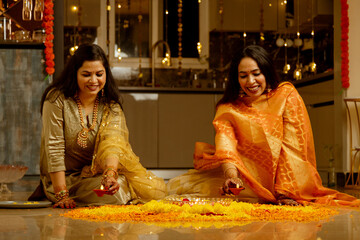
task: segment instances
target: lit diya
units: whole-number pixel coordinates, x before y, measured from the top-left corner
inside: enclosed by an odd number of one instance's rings
[[[101,197],[105,194],[107,194],[111,195],[110,192],[109,190],[108,192],[108,188],[104,188],[104,187],[105,186],[101,185],[100,189],[93,189],[93,191],[98,195],[96,196]]]
[[[235,195],[239,195],[241,191],[245,189],[245,187],[240,187],[239,184],[236,184],[236,188],[229,188],[229,190],[231,193],[231,194]]]

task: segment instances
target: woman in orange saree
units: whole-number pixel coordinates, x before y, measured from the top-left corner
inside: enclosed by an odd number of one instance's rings
[[[248,46],[239,54],[235,55],[230,68],[229,81],[223,97],[219,102],[213,124],[216,131],[215,146],[205,143],[198,142],[195,146],[194,161],[194,169],[169,181],[167,186],[169,195],[186,195],[202,197],[218,197],[222,194],[230,193],[228,188],[236,185],[246,187],[236,198],[245,201],[293,205],[315,203],[331,205],[360,206],[360,200],[346,194],[322,186],[321,179],[317,171],[314,145],[311,125],[305,105],[301,97],[293,85],[288,82],[280,83],[273,67],[272,61],[269,55],[261,46]]]

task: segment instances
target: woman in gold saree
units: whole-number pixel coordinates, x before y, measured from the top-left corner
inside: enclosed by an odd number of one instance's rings
[[[222,194],[230,194],[229,188],[237,186],[246,188],[236,197],[240,200],[255,202],[294,205],[304,204],[312,202],[333,205],[339,205],[360,206],[360,201],[353,197],[322,186],[321,180],[316,168],[315,152],[310,121],[302,99],[292,84],[288,82],[280,83],[270,56],[261,46],[248,46],[239,54],[235,55],[230,67],[229,81],[223,97],[218,103],[216,115],[213,122],[216,133],[215,140],[215,146],[199,142],[195,144],[194,163],[195,169],[170,180],[167,186],[168,194],[204,197],[218,197]]]
[[[45,91],[41,101],[42,127],[40,166],[40,173],[41,183],[36,192],[29,198],[34,200],[40,197],[42,192],[51,201],[55,203],[53,207],[70,208],[76,207],[76,203],[85,205],[98,204],[125,204],[141,202],[162,198],[165,194],[165,185],[164,181],[145,169],[140,163],[138,158],[133,152],[128,140],[128,131],[120,101],[120,97],[105,54],[99,46],[92,44],[87,44],[79,47],[70,59],[62,73]],[[99,198],[92,190],[101,188],[108,189],[108,193]]]

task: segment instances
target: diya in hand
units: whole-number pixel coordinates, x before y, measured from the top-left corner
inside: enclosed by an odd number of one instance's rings
[[[110,190],[109,192],[108,188],[104,188],[104,187],[105,186],[101,185],[100,189],[93,189],[93,191],[98,195],[96,196],[101,197],[105,194],[107,194],[111,195]]]
[[[229,192],[230,191],[232,195],[239,195],[241,191],[245,189],[245,187],[240,187],[239,184],[238,185],[237,183],[235,188],[229,188]]]

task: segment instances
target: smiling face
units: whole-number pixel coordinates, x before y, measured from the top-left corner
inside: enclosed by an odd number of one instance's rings
[[[101,61],[84,61],[83,65],[78,69],[77,74],[77,81],[79,90],[78,94],[81,95],[90,97],[91,96],[96,96],[103,88],[106,82],[106,71]]]
[[[266,88],[266,81],[265,77],[261,72],[260,68],[258,66],[257,62],[253,59],[249,57],[244,57],[240,62],[238,66],[238,79],[240,86],[246,94],[247,96],[251,96],[254,97],[259,96],[263,94]]]

